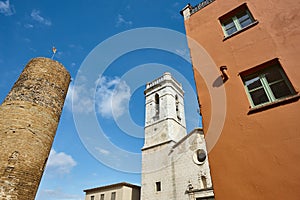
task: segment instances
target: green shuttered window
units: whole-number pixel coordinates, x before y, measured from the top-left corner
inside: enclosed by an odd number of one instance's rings
[[[271,64],[266,64],[264,68],[247,75],[248,76],[241,75],[242,79],[244,83],[247,94],[251,104],[251,107],[255,107],[269,103],[274,102],[278,100],[295,94],[295,91],[283,70],[280,64],[277,59],[271,62]]]

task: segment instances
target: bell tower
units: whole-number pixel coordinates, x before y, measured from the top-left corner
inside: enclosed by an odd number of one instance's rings
[[[181,139],[186,135],[186,126],[184,108],[184,92],[181,84],[176,81],[168,71],[160,77],[151,82],[147,83],[146,88],[144,92],[146,101],[145,134],[145,141],[143,149],[173,141],[173,142],[177,142]]]
[[[188,134],[186,132],[186,126],[184,108],[184,92],[181,84],[174,79],[171,74],[167,72],[162,76],[147,84],[144,92],[146,101],[145,106],[145,140],[142,152],[142,175],[141,200],[184,199],[191,199],[195,200],[202,199],[214,199],[212,184],[207,156],[207,152],[202,128],[197,128]]]

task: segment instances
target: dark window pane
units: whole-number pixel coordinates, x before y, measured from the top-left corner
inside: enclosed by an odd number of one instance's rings
[[[245,11],[237,15],[237,18],[242,28],[246,27],[247,26],[253,22],[253,21],[250,15]]]
[[[246,85],[249,91],[251,90],[262,86],[261,82],[259,78],[260,77],[255,77],[249,80],[245,81],[245,85]]]
[[[247,26],[252,23],[252,20],[250,19],[248,19],[242,22],[240,22],[241,27],[243,28]]]
[[[161,182],[156,182],[156,191],[161,191]]]
[[[206,154],[204,150],[203,149],[199,149],[197,152],[197,158],[199,162],[204,162],[206,158]]]
[[[232,27],[231,29],[226,30],[227,34],[230,35],[236,32],[237,31],[236,27]]]
[[[271,83],[278,80],[282,80],[283,78],[281,74],[277,68],[274,69],[274,68],[270,69],[265,73],[266,80],[267,78],[268,83]]]
[[[252,92],[250,92],[250,95],[254,105],[257,105],[268,102],[269,100],[263,88],[262,89],[256,90]]]
[[[111,200],[115,200],[116,198],[116,192],[112,192],[111,195]]]
[[[241,22],[246,20],[251,17],[246,13],[248,12],[243,12],[239,14],[238,13],[237,17],[240,23]]]
[[[229,35],[230,35],[237,31],[237,28],[236,28],[234,23],[232,19],[229,20],[223,23],[224,28],[228,36]]]
[[[100,200],[104,200],[104,194],[101,194],[100,199]]]
[[[292,94],[287,85],[284,81],[280,81],[280,82],[270,85],[272,91],[276,99],[282,98],[283,97],[288,96]]]
[[[226,30],[231,28],[234,27],[235,27],[235,25],[232,19],[230,20],[229,20],[223,23],[224,26]]]

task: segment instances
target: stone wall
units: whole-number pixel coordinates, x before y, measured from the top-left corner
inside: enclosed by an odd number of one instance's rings
[[[205,141],[202,129],[198,128],[193,130],[192,132],[174,145],[174,143],[169,143],[162,145],[157,145],[156,147],[147,149],[142,151],[142,193],[141,200],[159,200],[163,199],[182,200],[193,200],[199,198],[214,198],[213,187],[211,179],[209,164],[207,157],[207,153]],[[203,150],[205,156],[202,162],[198,161],[196,154],[197,150]],[[159,182],[161,186],[161,190],[157,192],[156,183]]]
[[[210,170],[207,152],[206,145],[202,129],[198,128],[192,131],[189,135],[174,146],[173,150],[170,155],[172,158],[172,162],[174,178],[174,185],[176,193],[176,199],[184,200],[188,200],[200,198],[213,198],[214,194],[213,191],[213,187],[211,179]],[[205,156],[203,161],[198,161],[196,152],[202,150]]]
[[[6,98],[0,108],[0,147],[1,151],[0,158],[0,199],[27,199],[34,199],[37,191],[52,144],[58,124],[70,81],[70,75],[60,63],[46,58],[33,58],[26,66],[19,78]]]

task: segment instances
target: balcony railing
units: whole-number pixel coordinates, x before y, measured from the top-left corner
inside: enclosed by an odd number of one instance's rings
[[[205,0],[203,1],[197,5],[192,8],[190,12],[191,15],[197,12],[205,7],[215,1],[216,0]]]

